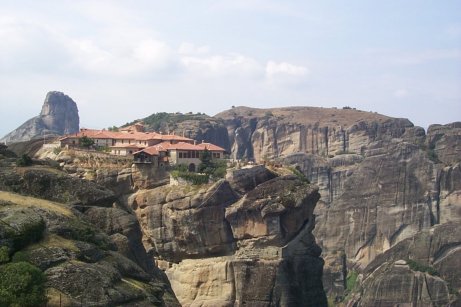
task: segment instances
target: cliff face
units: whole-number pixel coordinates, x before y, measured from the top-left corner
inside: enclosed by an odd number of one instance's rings
[[[326,306],[326,299],[321,280],[323,261],[319,256],[321,252],[312,233],[315,223],[313,212],[319,196],[317,189],[293,176],[277,176],[263,167],[239,170],[229,174],[227,179],[193,191],[190,186],[161,187],[151,190],[137,192],[127,201],[139,219],[144,235],[144,244],[159,260],[159,265],[164,268],[176,295],[183,306],[244,306]]]
[[[0,247],[6,247],[11,258],[22,257],[46,274],[46,294],[50,306],[90,306],[179,306],[165,274],[155,266],[143,247],[141,229],[135,216],[119,206],[116,195],[108,189],[89,181],[71,177],[58,169],[47,165],[36,165],[18,168],[11,165],[12,160],[4,154],[0,157],[0,215],[2,219],[0,226]],[[33,229],[35,241],[18,244],[18,238],[27,238],[31,236],[30,230]],[[2,264],[6,261],[3,255]]]
[[[454,222],[452,231],[459,231],[461,197],[460,156],[461,128],[460,123],[430,126],[426,135],[424,129],[413,126],[407,119],[394,119],[371,113],[352,110],[345,110],[310,108],[295,109],[289,108],[264,110],[237,108],[217,115],[226,122],[231,139],[233,157],[246,158],[258,161],[275,159],[298,168],[318,187],[321,197],[317,210],[317,225],[314,233],[322,249],[325,262],[324,285],[330,296],[339,301],[353,290],[347,288],[347,278],[358,273],[361,286],[354,289],[362,299],[355,300],[364,306],[376,306],[385,302],[403,303],[418,302],[422,304],[454,301],[453,293],[461,290],[452,276],[461,276],[458,265],[452,262],[440,267],[440,255],[457,255],[459,249],[450,247],[461,245],[460,237],[452,237],[451,241],[432,250],[422,249],[421,253],[427,255],[424,261],[410,253],[401,253],[399,257],[382,261],[373,274],[365,269],[384,254],[392,254],[402,241],[425,237],[428,241],[437,240],[425,233]],[[412,260],[422,261],[424,265],[440,270],[437,277],[430,276],[406,264]],[[427,289],[431,294],[421,294],[422,289]],[[447,268],[452,265],[451,274],[447,274]]]
[[[27,121],[19,127],[0,139],[0,142],[5,142],[9,143],[27,141],[37,137],[42,137],[48,135],[61,135],[79,132],[79,122],[78,109],[76,103],[68,96],[60,92],[53,91],[47,94],[40,114],[37,116]]]

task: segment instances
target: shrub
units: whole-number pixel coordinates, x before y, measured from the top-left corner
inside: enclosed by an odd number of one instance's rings
[[[82,136],[84,137],[80,138],[79,143],[80,146],[85,148],[89,148],[94,145],[94,140],[90,138],[86,137],[88,136]]]
[[[16,165],[22,167],[29,166],[33,164],[31,157],[26,154],[23,154],[21,157],[16,160]]]
[[[346,280],[346,288],[348,291],[352,291],[355,287],[357,282],[358,274],[356,271],[349,271]]]
[[[56,155],[58,155],[62,150],[62,148],[60,147],[56,147],[53,149],[53,153]]]
[[[411,270],[416,271],[427,273],[434,276],[438,276],[439,274],[436,269],[431,266],[415,261],[416,260],[407,259],[406,261],[409,266]]]
[[[288,169],[300,180],[303,182],[310,183],[310,182],[306,176],[298,169],[297,168],[289,167]]]
[[[15,251],[18,250],[26,246],[31,243],[37,242],[43,237],[43,233],[46,227],[46,223],[42,220],[37,221],[39,222],[34,222],[22,225],[22,226],[17,232],[14,236],[13,243]]]
[[[4,263],[9,262],[10,258],[9,257],[9,248],[6,246],[1,246],[0,249],[0,264]]]
[[[0,306],[39,306],[46,303],[45,284],[46,279],[44,273],[38,268],[27,262],[18,262],[16,263],[10,263],[0,266]]]

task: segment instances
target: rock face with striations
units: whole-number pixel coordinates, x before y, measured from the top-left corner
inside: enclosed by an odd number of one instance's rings
[[[430,126],[426,134],[423,128],[415,127],[409,120],[392,118],[369,112],[320,108],[287,108],[263,110],[239,107],[216,115],[225,121],[231,138],[232,155],[237,158],[254,159],[258,161],[275,159],[299,169],[318,187],[321,198],[316,209],[317,223],[314,233],[322,249],[325,262],[324,285],[330,297],[334,300],[345,303],[344,296],[351,292],[356,296],[353,300],[361,306],[384,306],[388,303],[397,304],[415,303],[423,306],[454,302],[461,289],[457,281],[461,275],[457,261],[461,237],[449,234],[450,241],[439,245],[418,246],[419,255],[409,252],[415,245],[415,241],[440,242],[444,229],[455,234],[460,231],[461,205],[461,123]],[[403,252],[398,252],[404,241],[411,245]],[[351,277],[359,275],[355,286],[351,287]],[[435,277],[426,272],[431,268],[437,272]],[[399,254],[397,258],[381,256]]]
[[[41,137],[49,135],[61,135],[75,133],[79,131],[79,118],[77,105],[71,98],[63,93],[55,91],[47,93],[40,115],[37,116],[27,121],[19,127],[0,139],[0,142],[12,143],[16,142],[27,141],[37,137]]]
[[[188,185],[172,187],[168,186],[135,193],[128,201],[138,218],[144,235],[145,246],[150,249],[163,266],[178,300],[184,306],[327,306],[322,284],[323,261],[320,257],[321,250],[317,245],[312,233],[315,223],[314,208],[319,198],[318,189],[292,175],[278,176],[264,168],[256,167],[232,171],[225,180],[195,190]]]

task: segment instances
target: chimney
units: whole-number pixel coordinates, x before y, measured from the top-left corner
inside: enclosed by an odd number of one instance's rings
[[[194,145],[196,145],[197,141],[195,139],[194,141]]]

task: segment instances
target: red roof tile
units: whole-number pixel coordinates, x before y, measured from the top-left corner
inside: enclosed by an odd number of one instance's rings
[[[206,149],[210,151],[220,151],[224,152],[226,150],[223,148],[218,146],[211,143],[201,143],[196,145],[202,148],[202,150]]]

